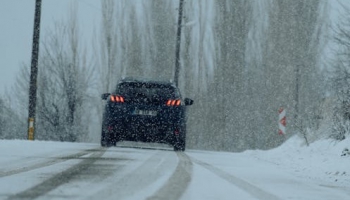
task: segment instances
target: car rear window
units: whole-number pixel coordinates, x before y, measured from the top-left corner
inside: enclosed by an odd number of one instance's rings
[[[179,93],[177,89],[174,87],[169,85],[150,83],[120,83],[122,84],[118,84],[116,92],[121,95],[129,96],[130,97],[135,97],[139,95],[143,95],[149,97],[155,97],[155,96],[163,98],[174,98],[179,97]]]

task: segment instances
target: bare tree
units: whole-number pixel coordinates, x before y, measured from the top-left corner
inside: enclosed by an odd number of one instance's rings
[[[89,120],[86,116],[88,110],[84,110],[90,99],[88,89],[93,83],[93,72],[91,66],[87,63],[86,54],[80,43],[79,34],[77,23],[76,13],[73,7],[71,11],[71,16],[68,23],[56,23],[55,29],[51,31],[46,39],[43,43],[43,50],[39,64],[43,66],[39,74],[38,109],[38,129],[41,133],[37,138],[58,140],[65,141],[78,141],[84,139],[88,133],[86,124]]]

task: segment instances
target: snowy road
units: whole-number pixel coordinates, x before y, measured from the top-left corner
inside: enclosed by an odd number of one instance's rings
[[[243,153],[234,153],[199,151],[189,150],[185,152],[174,152],[168,149],[148,149],[117,147],[107,148],[101,148],[96,144],[59,143],[55,142],[0,141],[0,199],[153,199],[192,199],[196,200],[211,199],[259,199],[263,200],[294,199],[320,200],[325,199],[350,199],[350,187],[346,184],[335,184],[331,182],[309,179],[306,174],[299,176],[293,172],[253,152]]]

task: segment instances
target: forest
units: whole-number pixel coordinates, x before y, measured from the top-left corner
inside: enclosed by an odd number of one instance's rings
[[[338,141],[350,136],[350,7],[342,5],[342,14],[334,24],[330,19],[330,0],[295,0],[291,1],[275,0],[184,0],[181,30],[179,86],[183,97],[193,98],[195,102],[188,112],[187,148],[236,152],[251,149],[270,149],[281,144],[293,135],[300,134],[307,144],[320,138],[331,137]],[[175,56],[179,1],[167,0],[152,0],[148,1],[130,0],[101,0],[100,8],[101,20],[94,28],[94,37],[83,41],[77,18],[77,5],[73,4],[67,12],[68,20],[56,21],[53,29],[40,37],[39,70],[37,89],[36,140],[47,140],[77,142],[98,142],[101,129],[101,119],[104,106],[100,94],[113,91],[118,81],[123,77],[133,76],[174,80]],[[16,82],[8,93],[0,98],[0,139],[27,139],[27,123],[30,63],[25,63],[18,74]],[[281,107],[285,109],[287,120],[286,133],[282,135],[278,134],[278,111]]]

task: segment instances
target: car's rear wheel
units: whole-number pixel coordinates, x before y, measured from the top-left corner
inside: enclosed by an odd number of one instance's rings
[[[181,139],[177,141],[174,145],[174,151],[185,151],[185,142],[186,144],[185,139]]]
[[[180,129],[180,133],[179,135],[175,137],[174,150],[175,151],[185,151],[186,141],[186,134],[185,127],[182,127],[182,129]]]
[[[100,140],[101,144],[102,147],[107,147],[108,145],[108,141],[107,134],[104,128],[102,128],[101,135],[101,142]]]
[[[180,125],[176,127],[179,127],[175,129],[175,136],[174,151],[185,151],[186,143],[186,125]]]
[[[101,146],[104,147],[109,147],[113,145],[115,146],[116,145],[116,141],[112,136],[111,138],[111,133],[107,130],[103,128],[102,127],[101,138]]]

